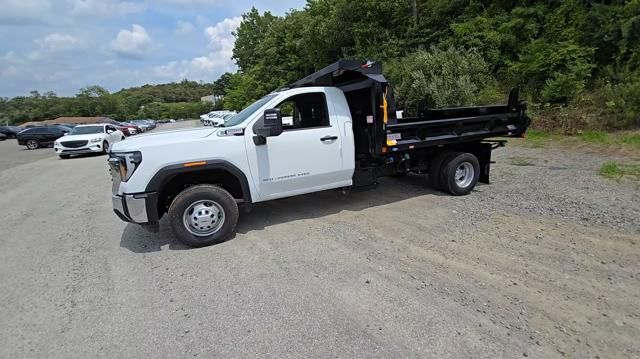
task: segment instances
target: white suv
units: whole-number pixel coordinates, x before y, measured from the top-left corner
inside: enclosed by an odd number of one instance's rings
[[[54,142],[54,148],[56,153],[60,158],[64,159],[68,158],[72,155],[94,153],[107,153],[112,144],[125,139],[124,134],[114,126],[110,124],[94,124],[90,125],[81,125],[77,126],[68,134]]]

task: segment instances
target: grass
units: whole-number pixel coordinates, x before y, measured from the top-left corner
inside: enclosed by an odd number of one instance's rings
[[[544,147],[546,141],[551,140],[551,134],[547,132],[533,129],[526,131],[526,142],[535,148],[540,148]]]
[[[626,176],[631,177],[631,179],[640,180],[640,165],[625,164],[621,164],[615,161],[608,161],[603,164],[600,169],[599,172],[600,175],[606,178],[614,180],[619,181]]]
[[[622,135],[620,139],[620,142],[624,144],[632,146],[637,148],[640,149],[640,133],[635,133],[637,134],[632,134]]]
[[[604,163],[601,167],[599,171],[599,174],[604,177],[607,178],[614,180],[619,180],[623,177],[623,173],[620,167],[616,161],[609,161]]]
[[[611,142],[610,138],[608,133],[600,131],[585,131],[579,136],[586,142],[593,143],[606,144]]]
[[[615,146],[640,151],[640,131],[622,132],[610,132],[587,130],[576,136],[566,136],[536,129],[531,129],[527,131],[525,138],[525,143],[531,147],[538,148],[545,147],[546,143],[552,140],[559,143],[577,143],[581,142],[598,145]]]

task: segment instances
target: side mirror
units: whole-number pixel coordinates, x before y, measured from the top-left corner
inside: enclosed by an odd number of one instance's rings
[[[254,143],[257,145],[262,145],[266,143],[266,138],[269,137],[279,136],[283,132],[282,121],[282,117],[280,109],[267,109],[264,113],[262,123],[257,127],[253,129],[256,134],[254,138]]]
[[[110,134],[114,132],[116,132],[110,129],[106,131],[108,132],[106,133]]]
[[[63,136],[67,136],[68,134],[68,132],[63,132]]]

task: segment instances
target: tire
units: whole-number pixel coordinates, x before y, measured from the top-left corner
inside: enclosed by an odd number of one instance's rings
[[[122,136],[121,139],[121,141],[124,141],[125,140],[125,136]]]
[[[441,168],[443,163],[448,156],[451,156],[452,152],[446,152],[446,151],[438,154],[432,159],[429,165],[429,182],[431,187],[435,190],[441,190],[440,178]]]
[[[239,212],[235,199],[223,188],[213,185],[204,184],[190,187],[179,193],[173,201],[168,212],[170,224],[175,237],[184,244],[193,247],[202,247],[223,242],[231,237],[237,224]],[[208,217],[215,218],[219,218],[216,222]],[[201,216],[194,216],[198,212]]]
[[[102,152],[103,154],[107,154],[109,149],[109,143],[105,140],[104,142],[103,140],[102,147]]]
[[[62,159],[69,159],[70,157],[70,155],[59,155],[59,158]]]
[[[38,140],[34,139],[29,139],[25,141],[25,146],[26,144],[27,149],[32,150],[38,149],[40,146],[40,144]]]
[[[474,188],[478,181],[480,173],[480,167],[478,159],[473,154],[456,152],[446,156],[441,168],[439,177],[440,185],[444,191],[457,196],[468,195]]]

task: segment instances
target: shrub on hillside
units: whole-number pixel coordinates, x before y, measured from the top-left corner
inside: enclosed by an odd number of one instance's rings
[[[607,84],[601,89],[602,98],[606,101],[606,105],[608,116],[607,121],[607,125],[613,128],[631,128],[640,126],[640,74],[632,74],[626,81],[616,84]]]
[[[389,79],[394,85],[395,93],[401,106],[410,114],[415,114],[421,104],[429,107],[441,107],[471,105],[475,104],[481,91],[495,82],[491,76],[489,67],[479,53],[474,50],[465,51],[450,47],[444,50],[434,47],[427,51],[421,50],[411,54],[391,65],[387,72]]]

